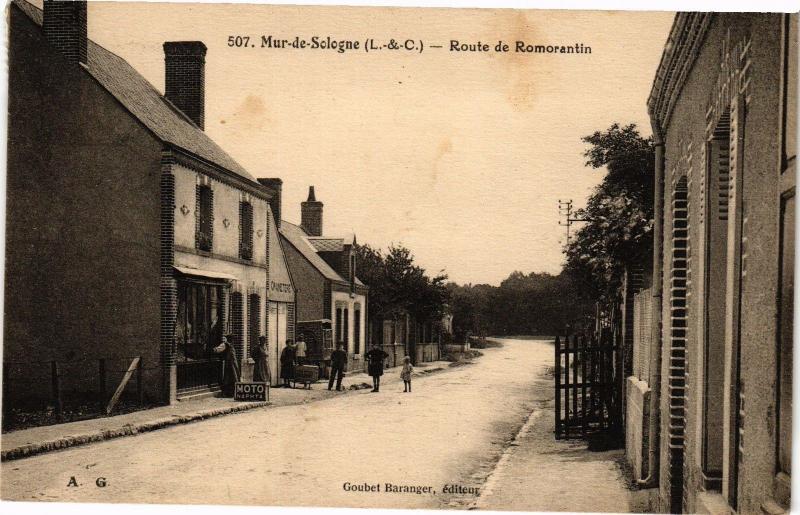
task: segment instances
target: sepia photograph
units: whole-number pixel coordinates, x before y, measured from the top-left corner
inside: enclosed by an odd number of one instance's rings
[[[216,513],[243,507],[462,510],[532,512],[777,514],[791,513],[798,13],[636,10],[379,6],[77,0],[6,0],[6,89],[3,233],[0,512],[87,502],[97,514],[144,504],[168,514],[186,504]]]

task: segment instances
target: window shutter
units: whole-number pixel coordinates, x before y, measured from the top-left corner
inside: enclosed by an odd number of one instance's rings
[[[213,191],[209,186],[201,185],[196,185],[196,248],[205,251],[211,251],[213,247],[213,223],[214,219],[213,206]]]
[[[251,260],[253,256],[253,210],[252,205],[248,202],[240,202],[240,259]]]

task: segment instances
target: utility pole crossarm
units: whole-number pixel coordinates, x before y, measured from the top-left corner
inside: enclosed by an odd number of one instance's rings
[[[573,223],[587,221],[586,219],[582,218],[573,217],[573,203],[572,199],[564,200],[559,199],[558,202],[559,215],[564,217],[564,220],[559,220],[558,224],[561,226],[566,227],[566,244],[569,245],[570,239],[570,228]]]

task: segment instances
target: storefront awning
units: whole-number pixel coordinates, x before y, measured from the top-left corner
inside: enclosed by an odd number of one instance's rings
[[[208,279],[233,281],[237,279],[232,275],[220,272],[198,269],[174,266],[174,269],[178,272],[184,275]]]

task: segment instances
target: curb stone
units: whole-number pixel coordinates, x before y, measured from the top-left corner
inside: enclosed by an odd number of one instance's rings
[[[0,462],[4,462],[29,457],[48,452],[122,437],[135,435],[181,424],[186,424],[206,419],[268,406],[272,404],[271,402],[256,402],[223,408],[219,408],[202,411],[186,415],[176,415],[143,422],[136,424],[126,424],[118,428],[101,430],[78,435],[71,435],[52,440],[19,446],[11,449],[5,450],[0,453]]]

